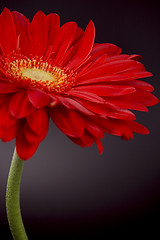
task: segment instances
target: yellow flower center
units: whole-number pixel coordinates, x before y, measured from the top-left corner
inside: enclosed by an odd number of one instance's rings
[[[33,69],[28,68],[24,69],[26,68],[20,68],[21,73],[22,71],[22,76],[25,77],[29,78],[33,80],[40,81],[49,81],[51,82],[55,80],[55,76],[52,74],[48,72],[44,71],[40,69],[35,69],[31,68]]]
[[[9,81],[23,87],[27,87],[28,86],[32,88],[39,88],[45,91],[50,92],[57,93],[59,94],[71,88],[76,79],[76,76],[74,72],[70,70],[63,68],[58,67],[53,65],[51,60],[49,63],[41,58],[36,57],[32,58],[29,58],[20,54],[15,53],[6,57],[4,60],[4,69],[6,73],[9,77]]]

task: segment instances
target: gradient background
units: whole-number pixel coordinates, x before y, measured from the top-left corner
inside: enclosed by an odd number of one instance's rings
[[[103,139],[104,153],[100,156],[96,146],[84,149],[74,144],[51,123],[47,137],[41,144],[33,158],[25,163],[21,188],[21,205],[23,217],[29,239],[55,239],[69,236],[77,239],[79,235],[84,237],[80,239],[91,239],[91,235],[98,236],[97,239],[101,239],[101,234],[109,235],[130,236],[134,234],[138,236],[138,230],[142,234],[157,233],[159,228],[160,202],[160,131],[160,113],[159,104],[150,108],[148,113],[136,112],[137,120],[150,129],[150,135],[145,136],[136,134],[134,140],[124,141],[117,137],[108,135]],[[11,10],[17,10],[25,15],[31,20],[38,9],[46,13],[55,12],[59,14],[61,19],[61,24],[71,20],[77,22],[80,27],[85,28],[91,18],[94,22],[96,29],[96,42],[102,43],[107,42],[113,43],[121,47],[123,53],[138,54],[143,56],[142,62],[155,76],[146,80],[155,86],[155,95],[160,97],[158,89],[160,85],[160,80],[159,76],[160,68],[160,18],[158,1],[100,1],[93,1],[89,0],[73,1],[52,0],[36,1],[32,0],[22,1],[0,1],[0,12],[6,6]],[[0,234],[4,233],[3,239],[12,240],[8,226],[5,209],[5,191],[8,173],[15,142],[5,143],[0,142],[1,159],[0,164]]]

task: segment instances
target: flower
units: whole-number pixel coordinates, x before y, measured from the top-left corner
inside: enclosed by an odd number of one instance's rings
[[[31,23],[27,19],[24,15],[15,11],[10,12],[6,7],[0,15],[0,125],[0,137],[4,142],[15,139],[17,152],[20,158],[26,160],[30,158],[35,152],[39,144],[45,137],[48,131],[49,121],[50,117],[57,127],[75,143],[83,147],[90,146],[95,142],[101,154],[103,149],[100,139],[104,137],[104,133],[107,133],[119,136],[127,140],[133,137],[133,132],[144,134],[150,133],[145,127],[135,121],[135,116],[130,110],[137,110],[147,112],[147,106],[155,105],[158,101],[156,97],[151,94],[153,87],[149,84],[138,79],[151,76],[150,72],[145,71],[144,65],[138,61],[142,58],[137,55],[133,55],[121,54],[121,49],[115,45],[107,43],[101,44],[94,44],[95,30],[93,22],[91,20],[84,32],[75,22],[70,22],[66,23],[60,27],[59,15],[52,13],[46,16],[42,11],[36,13]]]

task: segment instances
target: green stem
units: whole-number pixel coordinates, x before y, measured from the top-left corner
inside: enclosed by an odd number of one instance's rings
[[[19,196],[20,188],[20,184],[22,172],[23,168],[24,160],[20,159],[15,149],[12,161],[8,178],[7,188],[6,195],[6,205],[8,220],[11,232],[14,240],[28,240],[25,229],[23,223],[21,215],[20,206]]]

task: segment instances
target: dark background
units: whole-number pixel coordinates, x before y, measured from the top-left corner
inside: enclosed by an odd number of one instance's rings
[[[96,146],[83,149],[74,144],[51,123],[47,138],[41,143],[35,155],[25,163],[21,188],[21,205],[24,222],[30,240],[39,239],[59,239],[70,236],[74,238],[89,239],[94,235],[98,239],[102,239],[101,235],[105,234],[103,239],[116,235],[126,237],[130,239],[132,235],[138,236],[151,233],[154,240],[153,234],[158,233],[159,226],[160,206],[160,143],[159,139],[160,133],[160,112],[159,105],[149,108],[149,113],[136,112],[137,120],[150,129],[150,135],[135,135],[134,140],[124,141],[117,137],[108,135],[103,139],[104,153],[100,156]],[[75,1],[50,0],[38,1],[31,0],[23,1],[15,1],[0,1],[0,12],[6,6],[11,10],[16,10],[22,13],[31,20],[33,16],[40,9],[46,14],[54,12],[59,13],[62,24],[68,21],[76,21],[80,27],[85,28],[91,18],[94,22],[96,29],[96,42],[102,43],[107,42],[113,43],[121,47],[123,53],[138,54],[144,56],[142,61],[146,68],[155,75],[147,80],[155,87],[155,96],[160,97],[158,89],[160,85],[160,18],[158,1],[96,1],[87,0]],[[0,234],[4,233],[3,239],[12,240],[8,226],[5,209],[5,190],[10,163],[15,142],[5,143],[0,142],[1,159],[0,164]]]

